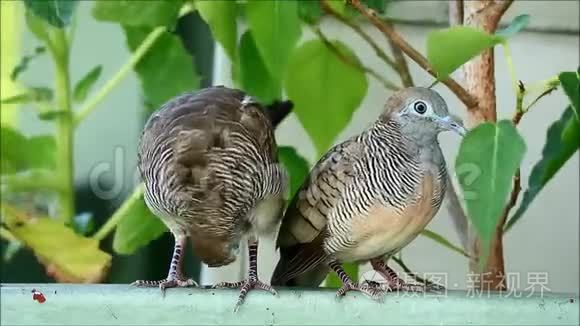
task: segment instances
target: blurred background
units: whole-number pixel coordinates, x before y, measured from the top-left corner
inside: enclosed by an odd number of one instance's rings
[[[76,214],[89,213],[94,216],[95,230],[108,219],[131,193],[136,183],[136,148],[141,128],[149,113],[142,92],[138,77],[131,73],[119,83],[77,129],[74,144],[74,178]],[[579,162],[577,152],[547,185],[515,228],[504,239],[506,271],[521,273],[521,287],[525,289],[527,272],[546,272],[549,278],[547,286],[551,291],[579,293]],[[579,1],[516,1],[501,21],[508,22],[517,15],[527,13],[532,17],[527,28],[510,41],[512,54],[519,78],[524,81],[537,81],[546,79],[561,71],[575,70],[579,64]],[[71,51],[70,71],[73,80],[79,80],[93,65],[102,64],[102,76],[111,76],[124,64],[131,53],[127,46],[124,32],[118,25],[95,20],[91,13],[93,1],[80,1],[77,9],[76,30]],[[195,64],[200,80],[200,86],[219,85],[234,86],[231,76],[231,63],[225,51],[214,41],[210,29],[196,10],[178,20],[176,30]],[[395,17],[397,30],[420,52],[426,53],[426,36],[430,31],[448,26],[448,6],[446,1],[390,1],[387,16]],[[128,283],[138,279],[160,279],[166,275],[173,244],[173,238],[167,232],[130,255],[113,255],[111,271],[105,282]],[[448,289],[465,289],[467,280],[468,262],[465,257],[437,245],[430,239],[419,237],[402,251],[406,263],[414,271],[420,273],[446,273]],[[528,144],[522,167],[522,184],[526,185],[532,167],[540,158],[548,127],[559,118],[569,100],[561,92],[545,97],[522,121],[519,130]],[[23,4],[7,6],[2,0],[2,74],[19,62],[23,55],[33,53],[39,42],[25,26]],[[374,78],[368,78],[368,91],[348,125],[336,139],[335,144],[362,130],[378,116],[389,93]],[[22,249],[2,265],[1,282],[53,282],[30,250]],[[348,45],[365,65],[377,71],[385,71],[384,63],[375,56],[373,49],[349,28],[333,19],[323,18],[320,27],[329,38],[337,39]],[[278,144],[294,147],[312,166],[318,156],[315,146],[295,115],[291,113],[276,129]],[[186,257],[185,273],[200,279],[203,284],[240,279],[244,276],[245,255],[232,265],[217,270],[202,266],[192,254]],[[510,119],[515,105],[515,98],[501,48],[496,48],[497,107],[498,117]],[[22,84],[33,85],[52,84],[54,70],[49,55],[35,58],[20,78]],[[35,111],[27,104],[22,104],[11,114],[25,135],[44,134],[52,130],[48,122],[37,119]],[[444,206],[428,227],[456,244],[461,243],[447,211]],[[268,280],[277,260],[272,238],[260,242],[259,275]],[[440,140],[451,171],[461,140],[453,134],[441,134]],[[465,108],[450,91],[441,84],[435,87],[442,94],[455,114],[465,118]],[[434,79],[409,60],[409,68],[417,86],[429,86]],[[384,36],[368,23],[362,22],[361,27],[380,44],[386,44]],[[299,44],[315,37],[306,27],[301,34]],[[95,193],[93,185],[96,177],[107,194]],[[101,246],[105,252],[111,252],[111,236]],[[94,86],[97,90],[107,81],[106,77],[98,80]],[[9,248],[8,242],[2,240],[3,253]],[[362,266],[361,273],[368,270],[368,266]],[[164,65],[162,57],[157,64]]]

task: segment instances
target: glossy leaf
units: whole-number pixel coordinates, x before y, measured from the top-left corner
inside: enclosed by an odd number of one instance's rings
[[[469,132],[462,141],[455,164],[456,171],[464,171],[471,168],[478,178],[459,178],[460,186],[464,193],[472,193],[469,197],[464,198],[469,218],[475,227],[482,242],[483,258],[489,250],[489,245],[510,192],[513,177],[522,160],[526,147],[524,140],[510,121],[504,120],[497,123],[484,123]]]
[[[177,36],[170,33],[164,33],[138,63],[135,68],[140,80],[148,105],[155,110],[168,100],[181,93],[195,90],[199,87],[200,79],[194,67],[193,58],[186,50],[181,41]],[[151,29],[147,28],[124,27],[129,47],[132,50],[138,47],[142,40],[150,33]]]
[[[39,260],[45,267],[48,274],[60,282],[89,283],[97,283],[103,281],[111,264],[111,255],[100,250],[98,241],[78,235],[70,228],[54,219],[46,217],[30,217],[26,214],[3,204],[3,220],[12,234],[27,247],[31,249]]]
[[[210,27],[214,39],[219,42],[232,62],[235,60],[237,47],[237,15],[236,2],[227,0],[216,0],[212,1],[200,1],[196,2],[196,8],[202,17]]]
[[[505,227],[506,231],[510,229],[516,222],[522,218],[530,205],[544,187],[565,164],[580,147],[580,122],[575,115],[570,105],[565,111],[560,119],[551,125],[547,132],[546,142],[542,151],[542,157],[533,167],[528,180],[528,186],[524,194],[520,205]]]
[[[152,27],[173,25],[177,19],[183,1],[179,0],[118,0],[114,1],[106,0],[100,0],[95,3],[92,12],[93,17],[100,21],[115,22],[125,26],[140,27]]]
[[[520,15],[516,16],[508,26],[496,32],[495,34],[501,36],[505,38],[507,38],[511,37],[519,32],[526,27],[529,23],[530,19],[530,15],[526,14],[522,14],[524,15]]]
[[[457,26],[432,32],[428,34],[427,43],[427,54],[428,60],[437,74],[439,80],[444,80],[454,71],[462,65],[478,55],[485,50],[503,42],[504,38],[500,36],[492,35],[480,30],[471,27],[461,26]]]
[[[147,244],[151,241],[156,239],[162,235],[167,229],[163,222],[150,211],[144,201],[143,194],[143,186],[138,186],[131,196],[126,200],[115,214],[115,218],[121,218],[116,230],[113,242],[113,249],[120,254],[131,254]]]
[[[576,119],[580,120],[580,76],[580,72],[561,72],[559,76],[560,83],[565,93],[570,100],[573,109],[575,113]]]
[[[296,1],[292,0],[287,0],[283,1],[251,1],[246,4],[246,20],[260,54],[268,70],[274,79],[281,79],[285,72],[289,57],[297,42],[301,34],[301,27],[298,15],[298,6]]]
[[[236,66],[237,71],[236,78],[238,85],[249,94],[258,98],[263,103],[270,103],[274,100],[280,98],[282,88],[280,80],[272,77],[270,73],[267,69],[264,62],[259,54],[251,32],[247,30],[241,38],[238,59]]]
[[[294,110],[300,122],[312,139],[319,153],[324,153],[332,144],[337,136],[349,122],[354,112],[358,107],[366,94],[368,87],[368,82],[365,74],[360,70],[338,58],[322,41],[313,40],[303,44],[293,52],[284,84],[288,96],[295,104]],[[345,45],[335,40],[334,45],[343,55],[354,62],[358,60],[352,51]]]
[[[288,200],[291,200],[296,192],[300,187],[308,175],[310,170],[308,161],[297,152],[295,148],[287,146],[280,146],[278,149],[278,157],[281,163],[284,167],[289,175],[290,179],[289,185]]]
[[[51,25],[55,27],[61,28],[69,25],[75,12],[78,2],[75,0],[46,0],[42,1],[36,0],[23,0],[27,10],[29,10],[38,17],[43,19]]]
[[[75,85],[73,93],[73,99],[77,102],[81,102],[85,100],[92,87],[98,79],[102,71],[102,66],[98,65],[92,69]]]

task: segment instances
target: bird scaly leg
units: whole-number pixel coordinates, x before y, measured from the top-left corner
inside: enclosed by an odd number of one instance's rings
[[[366,284],[360,284],[354,283],[341,266],[337,261],[334,260],[328,263],[328,264],[336,273],[343,284],[341,288],[337,291],[336,296],[340,298],[345,295],[349,291],[358,291],[364,294],[372,299],[376,301],[380,301],[384,292],[379,288],[373,287]]]
[[[237,302],[234,308],[235,313],[243,303],[249,291],[253,289],[260,289],[269,292],[274,295],[278,293],[269,285],[264,283],[258,279],[257,257],[258,255],[258,240],[248,240],[249,264],[249,277],[245,280],[237,282],[223,282],[214,286],[214,288],[240,288],[240,294]]]
[[[387,265],[383,259],[377,259],[371,259],[371,265],[375,271],[379,273],[385,279],[387,283],[387,291],[395,291],[418,292],[423,292],[436,289],[436,287],[433,287],[415,284],[411,284],[407,283],[397,275],[395,271],[389,267]]]
[[[184,287],[199,286],[192,278],[187,279],[183,277],[181,270],[181,266],[183,259],[182,253],[186,243],[186,235],[175,236],[175,242],[173,254],[167,278],[159,281],[138,280],[130,284],[141,287],[159,287],[164,297],[166,288],[179,287]]]

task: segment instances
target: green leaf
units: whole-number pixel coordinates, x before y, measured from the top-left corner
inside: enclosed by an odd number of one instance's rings
[[[444,80],[454,71],[462,65],[478,55],[485,50],[490,48],[504,41],[504,37],[492,35],[474,28],[463,26],[455,26],[453,27],[429,33],[427,39],[427,54],[428,60],[437,74],[439,80]]]
[[[521,203],[517,210],[506,225],[505,230],[509,230],[523,215],[529,206],[542,189],[565,164],[580,147],[580,121],[575,116],[571,106],[568,106],[560,119],[551,125],[547,132],[546,142],[542,151],[542,156],[532,169],[528,181],[528,187],[524,193]]]
[[[506,119],[497,123],[485,123],[481,124],[467,134],[461,144],[455,164],[456,171],[468,172],[478,177],[474,178],[459,178],[459,182],[464,194],[464,200],[469,218],[475,227],[482,241],[483,256],[485,257],[489,249],[489,245],[497,225],[508,195],[511,190],[512,179],[522,160],[526,147],[525,142],[511,122]]]
[[[75,85],[73,95],[73,99],[77,102],[81,102],[85,100],[91,88],[98,79],[102,71],[102,66],[98,65],[91,70]]]
[[[284,83],[287,95],[295,104],[294,112],[305,129],[312,139],[319,153],[324,153],[332,144],[336,137],[349,122],[353,113],[363,100],[368,88],[368,82],[365,74],[360,70],[341,60],[321,40],[313,40],[305,43],[294,51],[290,60],[288,72]],[[333,41],[334,46],[346,57],[353,61],[358,61],[354,53],[345,45],[338,41]]]
[[[495,33],[496,35],[501,36],[507,39],[518,33],[528,25],[530,20],[530,16],[527,14],[522,14],[524,15],[519,15],[513,19],[511,23],[506,27],[505,28],[500,30]]]
[[[47,110],[39,113],[38,116],[39,119],[45,121],[51,121],[56,119],[64,115],[69,114],[69,112],[68,111],[60,110]]]
[[[342,15],[344,15],[346,6],[346,0],[326,0],[329,6],[333,9],[338,13]]]
[[[168,100],[181,93],[192,91],[200,87],[200,77],[198,76],[194,66],[193,58],[186,50],[178,37],[170,33],[166,32],[161,36],[139,62],[135,68],[140,80],[145,96],[150,107],[155,108],[159,107]],[[142,40],[152,31],[148,28],[141,28],[124,26],[128,44],[131,50],[135,49],[140,45]]]
[[[258,98],[263,103],[270,103],[274,100],[280,97],[282,89],[281,81],[272,77],[270,73],[267,69],[264,62],[259,54],[251,32],[247,30],[242,36],[237,60],[235,69],[237,69],[235,76],[236,81],[240,86],[244,90],[249,94]]]
[[[156,239],[162,235],[167,229],[161,220],[151,213],[144,201],[143,194],[143,187],[141,184],[127,200],[126,200],[115,214],[115,218],[119,215],[120,221],[116,229],[113,244],[113,249],[120,254],[131,254],[147,244],[151,241]]]
[[[387,10],[388,3],[393,0],[363,0],[362,2],[366,3],[367,7],[372,9],[379,13],[380,14],[384,14]]]
[[[222,46],[232,62],[234,62],[236,57],[237,41],[237,10],[235,1],[223,0],[215,0],[213,1],[198,1],[196,4],[196,8],[199,12],[201,17],[206,21],[210,28],[213,36]]]
[[[106,0],[98,0],[93,8],[92,13],[95,20],[119,23],[125,26],[140,27],[146,27],[169,26],[173,25],[176,21],[178,17],[179,11],[183,3],[183,0],[118,0],[114,1]]]
[[[559,74],[559,79],[563,89],[566,94],[570,100],[575,113],[576,119],[580,120],[580,89],[579,72],[563,72]]]
[[[0,130],[0,151],[1,173],[6,174],[13,173],[36,168],[54,168],[55,162],[56,143],[52,136],[36,136],[28,138],[15,129],[3,126]]]
[[[48,102],[52,100],[53,96],[53,92],[51,89],[44,87],[31,87],[26,92],[9,97],[10,98],[2,99],[1,102],[3,104],[25,103],[38,102]]]
[[[47,41],[49,38],[49,31],[53,27],[44,20],[35,15],[30,11],[26,9],[25,16],[25,20],[28,28],[39,40],[43,41]]]
[[[278,146],[278,156],[279,160],[286,170],[289,175],[290,179],[289,185],[290,187],[287,200],[291,199],[299,188],[307,176],[309,172],[309,165],[308,161],[297,152],[295,148],[287,146]]]
[[[3,204],[2,209],[3,220],[13,235],[27,247],[31,249],[39,260],[46,268],[48,274],[60,282],[84,283],[88,282],[97,283],[103,281],[111,264],[111,255],[100,250],[98,241],[78,235],[71,229],[56,220],[45,217],[37,218],[31,218],[22,212]]]
[[[23,56],[20,61],[15,67],[12,71],[10,77],[12,81],[15,81],[21,73],[22,73],[28,69],[28,66],[31,61],[42,54],[45,53],[46,49],[45,47],[37,47],[34,54],[30,55]]]
[[[251,1],[246,4],[246,19],[255,41],[259,52],[268,70],[273,78],[277,79],[281,79],[285,72],[289,57],[301,34],[301,30],[300,21],[298,15],[298,6],[296,1],[292,0],[286,0],[284,1]]]
[[[62,28],[70,24],[73,15],[79,2],[75,0],[46,0],[42,1],[36,0],[24,0],[24,3],[27,9],[53,26],[58,28]]]
[[[320,1],[298,1],[298,14],[300,19],[309,24],[316,24],[323,15],[323,11],[320,5]]]
[[[25,146],[27,151],[26,155],[27,165],[28,169],[54,169],[56,160],[56,141],[52,135],[45,135],[41,136],[34,136],[29,138]]]

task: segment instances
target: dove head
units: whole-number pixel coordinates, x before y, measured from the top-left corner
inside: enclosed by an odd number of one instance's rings
[[[399,91],[393,94],[387,101],[385,105],[385,109],[381,117],[381,121],[393,120],[398,123],[403,134],[420,142],[435,140],[438,134],[443,131],[453,131],[462,136],[467,132],[460,120],[454,117],[449,113],[447,105],[443,98],[435,91],[429,88],[417,87],[411,87]]]

